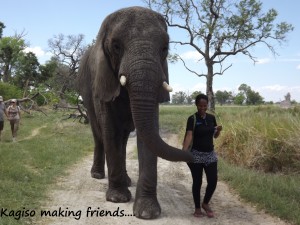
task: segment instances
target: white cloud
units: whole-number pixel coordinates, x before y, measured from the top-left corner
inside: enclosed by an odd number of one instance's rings
[[[26,53],[31,52],[32,52],[37,56],[38,60],[40,63],[44,63],[46,61],[50,59],[53,54],[50,52],[45,52],[41,47],[37,46],[35,47],[29,47],[25,48],[24,52]]]
[[[290,89],[291,88],[286,87],[288,86],[284,86],[277,84],[274,85],[264,86],[258,89],[270,91],[282,91]]]
[[[197,91],[201,91],[203,93],[207,92],[206,91],[206,84],[204,83],[198,83],[192,87],[191,90],[192,92]]]
[[[271,100],[277,102],[275,101],[280,101],[284,100],[284,96],[288,93],[292,94],[291,95],[291,99],[296,99],[294,100],[299,101],[300,93],[300,86],[285,86],[277,84],[273,84],[275,85],[264,86],[256,88],[255,89],[264,97],[266,101],[270,101]]]
[[[28,47],[24,50],[25,53],[32,52],[38,57],[41,57],[46,55],[45,51],[43,51],[41,47],[37,46],[38,47],[32,47],[34,48]]]
[[[296,68],[300,70],[300,63]]]
[[[186,87],[181,84],[177,83],[175,83],[171,85],[173,89],[172,95],[173,94],[177,92],[182,91],[188,94],[190,94],[194,92],[195,91],[202,91],[200,92],[205,93],[206,91],[206,84],[204,83],[198,83],[193,86],[189,87]]]
[[[266,64],[272,61],[271,60],[270,58],[261,58],[263,59],[258,59],[257,64]]]
[[[202,59],[203,59],[202,55],[199,52],[195,51],[188,51],[182,54],[180,54],[180,57],[184,60],[192,60],[196,62],[197,62]]]

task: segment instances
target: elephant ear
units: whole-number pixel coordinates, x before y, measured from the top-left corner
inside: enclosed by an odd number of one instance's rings
[[[89,64],[91,69],[93,86],[93,90],[94,96],[98,98],[103,101],[111,101],[119,95],[120,91],[120,84],[117,78],[112,69],[104,49],[104,41],[106,37],[106,27],[108,17],[103,23],[99,32],[97,40],[94,46],[90,56],[90,60]]]
[[[166,102],[170,101],[170,95],[168,91],[167,91],[162,87],[161,87],[159,95],[159,100],[158,98],[159,103]],[[166,82],[169,83],[169,79],[168,68],[167,60],[165,60],[163,66],[163,70],[165,77],[164,76]]]

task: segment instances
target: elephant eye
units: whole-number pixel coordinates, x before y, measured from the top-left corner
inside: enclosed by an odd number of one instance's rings
[[[119,54],[121,53],[121,45],[117,42],[113,42],[112,44],[112,48],[114,53]]]
[[[164,58],[166,58],[168,54],[168,49],[169,51],[168,47],[163,47],[162,52],[163,59]]]

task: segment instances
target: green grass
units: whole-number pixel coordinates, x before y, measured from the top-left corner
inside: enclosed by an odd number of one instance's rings
[[[65,175],[66,169],[84,156],[92,151],[93,147],[92,137],[90,127],[71,120],[62,120],[62,113],[50,113],[46,116],[40,113],[35,113],[32,115],[24,115],[22,119],[19,131],[18,142],[14,143],[11,140],[11,136],[8,122],[5,122],[5,127],[0,149],[0,206],[8,211],[13,210],[38,210],[40,205],[41,199],[45,198],[48,188],[60,176]],[[32,218],[22,218],[18,221],[12,217],[1,217],[0,224],[29,224]],[[35,136],[31,136],[35,131],[38,132]]]
[[[259,171],[246,169],[238,166],[235,166],[223,160],[219,160],[219,175],[221,179],[225,181],[245,200],[257,206],[256,207],[282,219],[298,225],[300,224],[300,180],[299,176],[291,174],[289,175],[264,173]]]

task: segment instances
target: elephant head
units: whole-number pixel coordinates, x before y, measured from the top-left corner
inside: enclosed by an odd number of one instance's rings
[[[88,63],[84,65],[91,75],[90,79],[93,96],[94,101],[113,102],[124,88],[128,93],[133,121],[138,134],[144,142],[154,154],[165,159],[173,161],[192,161],[191,154],[172,147],[167,144],[160,138],[158,130],[158,103],[169,101],[169,91],[172,89],[168,85],[168,72],[167,59],[169,44],[169,37],[167,31],[167,26],[163,17],[159,14],[151,10],[140,7],[132,7],[117,11],[109,15],[103,22],[94,45],[89,49],[85,59]],[[87,81],[80,80],[85,78],[79,78],[79,83]]]

